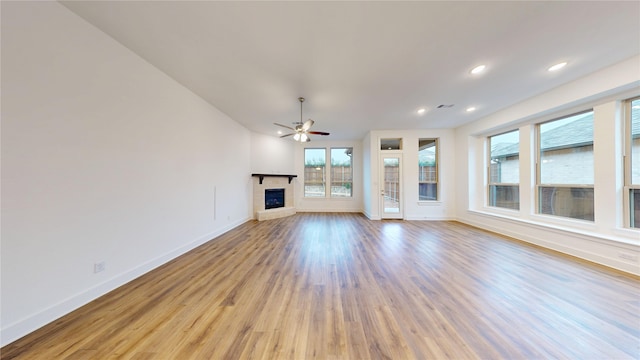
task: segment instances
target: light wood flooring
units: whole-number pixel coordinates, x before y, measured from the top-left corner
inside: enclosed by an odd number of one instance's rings
[[[358,214],[298,214],[294,216],[262,222],[250,221],[0,350],[4,359],[415,359],[640,359],[640,281],[633,277],[454,222],[394,221],[370,221]]]

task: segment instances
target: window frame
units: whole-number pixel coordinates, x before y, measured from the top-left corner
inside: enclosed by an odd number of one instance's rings
[[[486,145],[487,147],[487,178],[486,195],[487,197],[485,203],[488,207],[511,211],[520,211],[520,174],[518,174],[518,183],[496,182],[492,182],[492,171],[491,166],[492,158],[491,139],[495,137],[511,133],[518,132],[518,166],[520,166],[520,129],[518,128],[488,136],[487,137]],[[517,208],[513,208],[501,206],[493,205],[490,203],[491,195],[491,186],[509,186],[516,187],[518,191]]]
[[[595,184],[563,184],[543,183],[541,182],[542,174],[542,158],[541,129],[542,125],[576,116],[583,114],[592,113],[595,122],[595,113],[593,108],[576,112],[535,124],[535,150],[535,194],[534,198],[535,206],[535,214],[542,216],[550,216],[554,218],[575,221],[581,221],[589,223],[595,223]],[[594,196],[593,213],[594,220],[575,218],[575,217],[560,215],[543,213],[541,210],[541,188],[546,188],[544,187],[587,189],[592,189]],[[591,147],[594,143],[594,137],[592,134]],[[595,183],[595,173],[594,175],[594,183]],[[593,161],[595,162],[595,157]]]
[[[625,228],[635,231],[640,231],[640,224],[635,224],[633,217],[631,199],[632,199],[631,192],[634,190],[640,190],[640,184],[633,184],[632,179],[633,171],[632,167],[633,161],[633,145],[632,116],[632,107],[634,101],[640,101],[640,96],[635,97],[624,100],[624,153],[623,152],[624,166],[623,205],[623,214],[624,220],[623,224]]]
[[[354,198],[353,180],[354,174],[353,146],[314,147],[303,147],[303,172],[304,176],[303,183],[303,199],[327,199],[348,200]],[[333,174],[332,157],[330,152],[334,149],[351,149],[350,164],[351,173],[350,190],[351,190],[349,196],[335,196],[332,194]],[[306,171],[307,163],[306,155],[308,150],[324,150],[324,168],[322,172],[323,176],[323,186],[324,194],[321,196],[308,196],[306,188],[307,186],[307,175]]]
[[[425,203],[432,202],[436,202],[440,201],[441,197],[440,190],[440,173],[439,169],[440,159],[440,138],[436,137],[427,137],[425,138],[418,138],[418,198],[418,202]],[[420,145],[420,141],[425,141],[427,140],[433,140],[435,144],[435,181],[421,181],[421,168],[419,160]],[[435,184],[436,192],[435,199],[430,199],[424,200],[420,199],[420,184]]]

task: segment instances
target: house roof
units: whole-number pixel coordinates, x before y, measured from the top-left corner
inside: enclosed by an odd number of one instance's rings
[[[576,117],[575,120],[566,124],[544,131],[541,137],[542,141],[541,148],[545,151],[578,146],[581,146],[592,143],[593,135],[593,112],[588,112]],[[509,144],[503,143],[499,143],[492,147],[492,158],[505,157],[519,153],[519,143],[513,143]]]
[[[550,129],[542,133],[542,150],[547,151],[586,145],[593,143],[593,113],[589,112],[583,114],[570,123]],[[492,146],[492,157],[505,157],[519,153],[519,143],[499,143]],[[640,138],[640,109],[632,109],[632,138]]]
[[[583,146],[593,143],[593,112],[589,112],[578,116],[572,121],[564,125],[550,129],[541,133],[541,148],[543,151],[547,151],[571,147]]]

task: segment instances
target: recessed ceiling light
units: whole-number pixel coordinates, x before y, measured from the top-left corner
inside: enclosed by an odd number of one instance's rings
[[[471,74],[478,74],[482,72],[486,69],[486,66],[484,65],[480,65],[478,66],[477,66],[470,71]]]
[[[421,115],[425,113],[426,111],[426,109],[425,108],[421,108],[417,110],[417,114]]]
[[[474,107],[468,107],[466,110],[466,112],[472,112],[476,110],[476,108]]]
[[[283,132],[280,130],[278,130],[277,133],[279,135],[281,135]]]
[[[562,62],[557,64],[556,64],[548,68],[548,71],[552,72],[555,71],[559,70],[567,65],[567,62]]]

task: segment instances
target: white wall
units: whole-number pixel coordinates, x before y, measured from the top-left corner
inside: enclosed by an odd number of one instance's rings
[[[457,220],[625,271],[640,275],[640,232],[623,228],[622,219],[622,188],[623,184],[621,100],[640,94],[640,57],[635,57],[520,103],[488,117],[456,129],[456,143],[460,147],[456,155],[456,191],[457,195],[456,216]],[[591,108],[594,108],[594,182],[596,219],[593,223],[557,217],[535,214],[535,124]],[[486,136],[511,130],[520,128],[520,170],[520,211],[502,210],[485,206],[486,160]]]
[[[251,218],[250,132],[137,56],[56,2],[2,2],[2,147],[1,344],[6,344],[89,301]],[[105,261],[106,271],[94,274],[94,263]]]
[[[368,136],[369,144],[363,144],[369,147],[371,155],[364,167],[370,167],[369,180],[371,187],[366,195],[370,198],[366,200],[370,205],[365,212],[366,216],[373,220],[381,219],[380,194],[380,150],[379,142],[381,138],[402,138],[402,148],[401,152],[403,161],[402,169],[403,179],[402,187],[404,190],[401,196],[403,211],[403,218],[407,220],[436,220],[453,219],[455,215],[455,189],[451,180],[455,178],[455,158],[456,149],[454,129],[422,129],[418,130],[379,130],[371,131]],[[438,201],[418,201],[419,197],[418,178],[419,173],[418,160],[418,147],[420,138],[439,138],[438,172],[439,170]]]
[[[326,141],[318,140],[317,136],[312,141],[307,143],[301,143],[290,140],[294,145],[295,174],[299,177],[295,180],[295,203],[296,211],[303,212],[363,212],[363,206],[362,197],[363,191],[362,168],[363,158],[361,142],[357,141]],[[353,194],[352,198],[304,198],[304,147],[314,148],[349,147],[353,148],[352,164],[353,170]]]
[[[251,173],[276,174],[295,174],[294,154],[295,142],[288,138],[281,138],[264,134],[255,133],[251,132]]]

